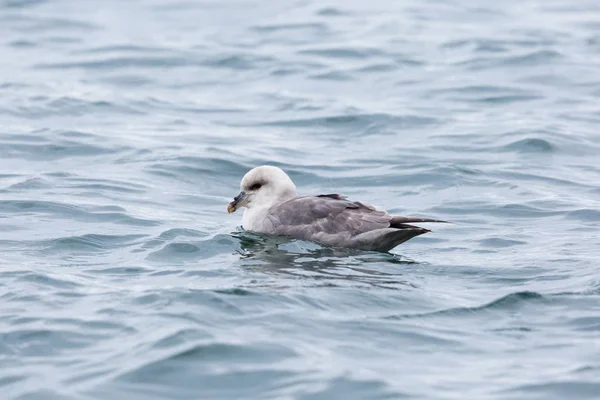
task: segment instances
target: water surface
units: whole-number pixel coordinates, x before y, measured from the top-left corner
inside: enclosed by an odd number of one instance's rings
[[[463,399],[595,399],[600,397],[600,342],[599,192],[600,8],[596,1],[508,1],[495,4],[465,0],[393,1],[146,1],[0,0],[0,338],[0,390],[3,399]],[[329,249],[305,242],[272,240],[240,231],[241,214],[228,215],[225,209],[246,170],[265,162],[288,171],[302,193],[342,193],[404,215],[426,216],[453,221],[384,254]]]

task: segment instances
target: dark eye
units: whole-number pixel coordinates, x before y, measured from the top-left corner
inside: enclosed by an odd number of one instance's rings
[[[250,188],[250,190],[257,190],[261,188],[262,184],[260,183],[257,183],[253,184]]]

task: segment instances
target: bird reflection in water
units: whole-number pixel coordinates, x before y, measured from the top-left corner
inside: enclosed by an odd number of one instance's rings
[[[389,253],[369,252],[353,249],[325,247],[311,242],[292,240],[280,237],[276,237],[245,231],[241,229],[230,234],[239,241],[240,248],[238,252],[241,256],[244,267],[266,274],[283,274],[295,277],[309,278],[321,281],[326,286],[347,286],[349,282],[389,289],[403,289],[416,287],[415,282],[410,282],[397,270],[411,266],[418,266],[419,263],[401,256]],[[382,268],[387,268],[388,272],[383,272]]]

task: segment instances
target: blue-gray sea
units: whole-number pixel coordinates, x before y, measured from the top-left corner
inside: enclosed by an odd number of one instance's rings
[[[508,0],[500,2],[465,0],[289,0],[277,1],[241,0],[0,0],[0,399],[66,399],[600,399],[600,3],[595,0]],[[278,165],[290,174],[301,194],[340,193],[399,214],[451,220],[387,253],[349,251],[243,232],[240,213],[227,214],[226,205],[239,191],[240,178],[259,164]]]

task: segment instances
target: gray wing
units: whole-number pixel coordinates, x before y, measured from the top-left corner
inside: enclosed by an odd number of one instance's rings
[[[386,251],[397,245],[416,236],[430,231],[407,223],[414,222],[445,222],[437,220],[422,218],[392,216],[386,212],[378,210],[371,206],[358,202],[350,201],[341,195],[331,194],[327,195],[298,197],[270,209],[266,219],[267,233],[336,245]]]
[[[273,234],[292,236],[312,240],[315,234],[320,234],[353,236],[370,231],[390,227],[390,222],[393,218],[387,212],[379,211],[372,207],[358,202],[349,201],[338,195],[324,195],[318,196],[297,197],[271,209],[267,218],[272,226]]]

